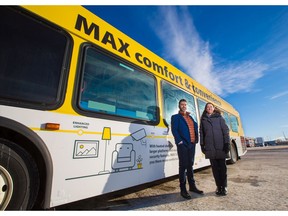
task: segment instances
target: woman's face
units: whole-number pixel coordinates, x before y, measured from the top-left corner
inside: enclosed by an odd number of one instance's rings
[[[212,104],[208,104],[206,107],[206,111],[209,115],[213,113],[214,111],[214,106]]]

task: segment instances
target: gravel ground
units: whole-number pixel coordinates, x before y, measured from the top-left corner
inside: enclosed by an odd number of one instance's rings
[[[247,154],[234,165],[228,165],[228,195],[219,197],[214,194],[216,188],[210,167],[199,171],[195,172],[195,177],[196,183],[199,189],[204,190],[204,195],[200,195],[190,192],[192,199],[186,200],[180,196],[178,178],[174,177],[164,181],[127,190],[112,194],[85,200],[62,206],[55,208],[55,210],[137,210],[145,211],[150,210],[164,211],[171,210],[178,210],[222,211],[228,211],[247,210],[252,211],[256,210],[267,211],[288,211],[288,170],[287,166],[288,150],[288,146],[277,146],[275,147],[265,147],[249,148]]]

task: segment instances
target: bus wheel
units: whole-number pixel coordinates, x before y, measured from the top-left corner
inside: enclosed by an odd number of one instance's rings
[[[30,167],[33,160],[31,156],[23,149],[17,146],[13,143],[9,141],[4,139],[0,139],[0,198],[0,210],[25,210],[31,208],[31,201],[35,202],[36,195],[31,194],[37,190],[38,194],[39,181],[31,181],[32,176],[31,175],[34,171],[32,170],[34,166]]]
[[[230,159],[228,161],[229,164],[233,164],[237,162],[238,158],[238,155],[234,144],[231,144],[230,157]]]
[[[12,196],[13,190],[13,182],[11,177],[9,173],[5,168],[0,165],[0,210],[4,210],[6,208],[10,201]]]

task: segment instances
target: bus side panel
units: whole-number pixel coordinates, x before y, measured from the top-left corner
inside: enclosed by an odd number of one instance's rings
[[[0,113],[8,118],[16,120],[36,132],[46,144],[52,158],[53,168],[53,175],[50,207],[59,205],[102,194],[126,188],[178,174],[178,163],[177,150],[173,140],[167,140],[167,128],[145,125],[112,121],[74,115],[65,115],[54,112],[30,110],[28,109],[7,107],[3,106]],[[59,130],[48,130],[44,128],[47,123],[56,123],[60,125]],[[33,115],[33,119],[28,117]]]

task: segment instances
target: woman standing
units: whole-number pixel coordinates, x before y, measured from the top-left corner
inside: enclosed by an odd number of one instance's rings
[[[205,108],[201,117],[200,130],[200,141],[201,149],[207,159],[210,159],[213,175],[217,186],[216,195],[227,195],[227,177],[226,156],[230,149],[230,144],[229,129],[225,122],[224,118],[221,115],[220,110],[215,107],[212,103],[208,102],[205,107]]]

